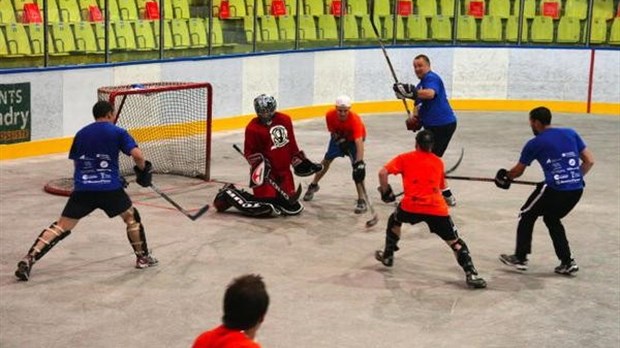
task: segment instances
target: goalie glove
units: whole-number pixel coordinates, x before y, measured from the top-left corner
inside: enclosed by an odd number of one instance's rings
[[[386,203],[390,203],[395,201],[396,199],[396,197],[392,190],[391,185],[388,184],[386,189],[385,192],[381,190],[381,187],[378,187],[378,191],[380,192],[382,201]]]
[[[417,90],[414,85],[410,84],[396,83],[393,85],[393,89],[395,93],[396,98],[401,99],[406,99],[406,98],[415,100],[417,97]]]
[[[352,176],[355,183],[362,183],[365,177],[366,172],[365,168],[365,164],[363,160],[362,160],[355,162],[353,165],[353,169]]]
[[[507,176],[508,171],[506,169],[502,168],[503,169],[499,169],[496,175],[494,180],[495,184],[498,188],[506,189],[506,190],[510,188],[511,182],[512,180]]]
[[[134,167],[134,171],[136,175],[136,181],[139,185],[143,187],[147,187],[151,186],[152,182],[152,169],[153,171],[152,163],[149,161],[145,161],[145,164],[144,169],[140,169],[136,164]]]
[[[302,177],[306,177],[321,171],[323,170],[323,165],[321,164],[314,163],[307,159],[303,151],[299,151],[297,154],[293,155],[291,163],[293,167],[295,175]]]
[[[251,189],[252,188],[263,185],[265,182],[265,178],[269,177],[271,169],[270,161],[266,159],[263,154],[259,153],[255,153],[250,155],[249,155],[247,159],[251,167],[250,170],[250,181],[249,185]]]

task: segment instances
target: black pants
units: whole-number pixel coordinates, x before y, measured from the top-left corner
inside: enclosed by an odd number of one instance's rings
[[[566,237],[565,229],[561,221],[576,205],[579,201],[583,193],[583,189],[568,191],[560,191],[554,190],[548,187],[544,183],[540,183],[529,197],[521,209],[516,238],[516,249],[515,253],[518,258],[525,259],[527,254],[531,253],[532,236],[535,223],[539,216],[543,216],[543,220],[549,231],[557,257],[564,263],[570,262],[571,258],[571,253],[568,241]]]
[[[433,133],[435,140],[433,147],[432,152],[439,157],[442,157],[447,148],[452,137],[455,131],[457,126],[456,122],[445,125],[426,127],[425,128]]]

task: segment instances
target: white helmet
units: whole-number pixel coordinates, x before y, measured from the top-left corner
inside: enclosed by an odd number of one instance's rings
[[[342,95],[338,97],[335,102],[335,106],[341,108],[350,108],[351,106],[351,98],[346,95]]]

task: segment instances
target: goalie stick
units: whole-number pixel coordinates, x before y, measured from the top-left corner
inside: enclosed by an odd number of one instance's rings
[[[293,196],[288,195],[271,177],[266,177],[267,182],[287,201],[292,204],[298,202],[300,195],[301,197],[302,189],[301,184],[299,184],[297,190]],[[242,156],[245,158],[245,156],[242,151],[237,144],[232,144],[233,148]]]
[[[179,211],[189,218],[190,220],[195,221],[199,217],[205,213],[209,208],[209,204],[207,204],[201,208],[194,214],[192,214],[183,208],[165,193],[156,186],[155,184],[151,183],[150,188],[167,201],[172,205]]]

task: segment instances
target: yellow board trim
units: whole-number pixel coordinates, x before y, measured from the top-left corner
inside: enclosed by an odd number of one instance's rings
[[[450,103],[455,110],[513,111],[528,111],[535,107],[543,105],[550,108],[553,112],[564,112],[587,113],[587,106],[586,102],[511,100],[451,100]],[[53,154],[69,152],[73,137],[40,140],[15,144],[0,145],[0,160],[5,160]],[[355,111],[361,114],[381,114],[401,112],[405,117],[406,113],[401,100],[389,101],[363,102],[355,103]],[[242,129],[255,115],[243,115],[228,118],[214,119],[212,126],[213,132]],[[294,120],[299,120],[322,117],[332,105],[312,106],[287,109],[282,111],[292,116]],[[591,114],[598,114],[620,116],[620,103],[596,103],[591,105]],[[414,105],[409,103],[410,111]],[[140,139],[140,141],[151,140],[149,139]]]

